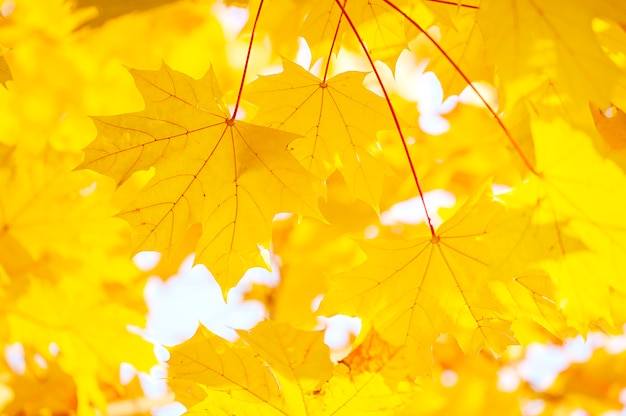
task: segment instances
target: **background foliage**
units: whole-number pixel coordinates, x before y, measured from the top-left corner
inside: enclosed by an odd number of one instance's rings
[[[0,6],[0,336],[3,347],[18,343],[23,348],[23,368],[8,361],[0,363],[0,407],[4,415],[147,413],[156,402],[145,398],[137,380],[121,384],[119,374],[123,361],[144,372],[156,363],[151,345],[136,334],[145,323],[144,285],[151,274],[168,279],[190,252],[213,273],[225,296],[250,267],[277,267],[281,281],[276,287],[254,287],[247,296],[265,303],[267,319],[235,340],[224,340],[201,326],[191,339],[170,349],[168,387],[191,414],[341,415],[379,414],[565,414],[581,408],[593,415],[622,406],[618,398],[625,383],[623,357],[599,348],[588,362],[572,365],[545,391],[524,382],[503,389],[498,376],[511,369],[533,341],[560,345],[566,338],[597,332],[620,334],[625,321],[626,271],[626,156],[626,5],[623,1],[385,0],[116,1],[6,0]],[[344,352],[330,352],[318,317],[338,314],[359,317],[363,328]],[[154,271],[142,272],[132,263],[132,254],[149,249],[164,254]],[[411,221],[384,220],[398,203],[409,200]],[[454,196],[455,206],[440,210],[435,190]]]

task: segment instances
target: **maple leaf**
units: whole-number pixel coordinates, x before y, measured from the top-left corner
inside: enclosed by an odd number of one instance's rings
[[[385,240],[366,241],[362,245],[368,260],[356,269],[334,277],[329,291],[322,303],[321,312],[325,314],[340,313],[360,316],[367,320],[390,342],[400,345],[408,343],[419,351],[416,361],[416,371],[428,373],[431,359],[430,346],[441,333],[454,334],[466,351],[476,351],[484,347],[501,354],[505,347],[515,341],[509,327],[510,323],[500,317],[499,306],[486,289],[491,252],[480,240],[491,218],[499,209],[498,204],[492,201],[488,193],[469,201],[455,215],[442,225],[436,235],[406,241],[400,240]]]
[[[609,352],[606,348],[601,348],[594,351],[589,361],[578,363],[572,363],[569,368],[560,373],[549,388],[541,392],[533,392],[528,396],[544,399],[548,405],[547,412],[567,411],[575,409],[583,409],[591,414],[599,414],[614,409],[621,409],[623,405],[618,396],[626,383],[623,372],[625,356],[624,352],[616,353]]]
[[[313,62],[324,55],[329,61],[331,53],[336,44],[358,50],[362,47],[355,41],[351,46],[348,40],[355,37],[345,35],[352,32],[351,26],[359,26],[357,35],[368,47],[368,52],[373,59],[379,59],[388,63],[394,62],[397,55],[408,43],[411,35],[416,35],[417,31],[411,29],[400,15],[396,13],[382,0],[360,0],[339,2],[335,0],[314,2],[309,13],[302,25],[300,35],[306,39],[311,50]],[[403,0],[395,2],[399,5],[404,5],[409,2]],[[351,24],[346,21],[346,13],[350,18]]]
[[[597,18],[626,22],[626,8],[619,2],[583,2],[580,7],[570,8],[567,2],[540,3],[533,0],[518,2],[488,2],[481,6],[476,20],[484,32],[486,49],[497,67],[507,96],[513,102],[527,95],[543,83],[549,83],[560,93],[572,96],[585,102],[590,101],[602,106],[610,104],[620,71],[600,47],[592,28],[592,19]],[[568,7],[568,13],[561,13],[563,7]]]
[[[259,265],[270,266],[258,251],[260,247],[268,248],[271,229],[271,220],[276,213],[285,211],[314,216],[320,216],[309,176],[287,150],[287,146],[296,136],[276,130],[233,120],[221,99],[221,94],[210,71],[202,80],[196,80],[163,66],[160,71],[134,72],[137,84],[146,101],[146,109],[138,113],[95,119],[100,135],[86,150],[86,157],[82,167],[104,172],[121,182],[129,178],[132,173],[155,166],[155,176],[137,196],[137,200],[119,215],[133,224],[135,239],[134,250],[174,250],[190,226],[201,222],[203,231],[196,250],[196,262],[206,264],[221,284],[224,291],[234,286],[248,268]]]
[[[242,414],[284,415],[299,414],[326,414],[330,415],[367,414],[374,408],[385,414],[391,414],[405,404],[411,392],[393,394],[381,372],[391,363],[384,359],[376,364],[364,362],[358,358],[363,352],[357,350],[341,364],[335,366],[330,360],[328,347],[323,344],[323,332],[295,330],[288,325],[265,321],[248,333],[239,332],[246,343],[239,341],[232,343],[223,340],[201,327],[191,339],[171,349],[171,356],[169,361],[171,377],[178,382],[175,386],[175,393],[189,398],[185,391],[198,384],[205,393],[185,402],[192,414],[206,412],[229,412],[236,411]],[[394,356],[399,353],[381,344],[378,348]],[[378,346],[382,341],[376,337],[369,341]]]
[[[623,282],[618,278],[624,271],[624,227],[621,214],[625,200],[611,191],[626,186],[624,173],[611,161],[594,154],[591,139],[583,133],[572,129],[559,119],[549,123],[536,121],[532,124],[536,150],[538,174],[508,195],[503,195],[502,200],[508,205],[521,207],[519,214],[531,218],[530,231],[523,238],[537,238],[560,254],[535,264],[547,272],[556,284],[557,303],[561,305],[571,324],[582,331],[595,321],[603,318],[610,324],[613,320],[608,309],[602,306],[609,302],[611,288],[624,292]],[[524,255],[529,251],[513,252],[517,256]],[[597,276],[592,282],[587,278],[590,274]],[[595,178],[603,178],[600,183]],[[543,228],[544,232],[536,232]]]
[[[436,377],[431,380],[426,380],[423,385],[423,390],[417,393],[399,415],[406,416],[418,413],[426,415],[442,415],[455,414],[482,415],[492,413],[518,415],[522,414],[519,404],[518,392],[503,391],[498,383],[499,373],[507,361],[498,360],[484,352],[476,356],[468,356],[459,348],[454,339],[449,338],[439,341],[433,345],[434,364]]]
[[[272,241],[273,251],[281,264],[280,270],[281,278],[278,286],[271,291],[271,302],[265,302],[271,319],[281,322],[287,322],[300,329],[313,329],[318,323],[316,316],[312,314],[312,305],[317,297],[328,291],[328,276],[355,266],[363,261],[362,255],[354,239],[362,237],[365,228],[376,221],[376,215],[366,203],[353,199],[342,177],[336,172],[326,182],[328,197],[326,202],[319,204],[323,214],[333,226],[311,219],[305,219],[298,221],[294,217],[289,220],[275,223]]]
[[[0,406],[4,414],[12,415],[23,414],[36,414],[41,411],[62,412],[69,410],[76,411],[78,404],[74,379],[69,375],[61,370],[56,362],[50,361],[42,365],[41,360],[38,364],[31,356],[32,351],[26,351],[25,368],[25,374],[19,377],[14,374],[10,374],[10,380],[8,384],[13,392],[14,399],[5,407]]]
[[[189,253],[214,272],[225,295],[250,266],[276,264],[281,283],[262,292],[268,320],[228,342],[202,328],[188,341],[171,349],[169,386],[191,414],[334,415],[488,413],[517,414],[527,400],[543,399],[548,413],[582,408],[597,414],[617,404],[622,357],[597,353],[589,364],[573,365],[548,392],[535,392],[524,383],[515,393],[498,390],[499,374],[532,342],[564,343],[566,338],[596,330],[617,334],[626,320],[626,254],[624,133],[626,101],[626,9],[622,1],[541,2],[533,0],[351,0],[299,1],[283,0],[169,1],[31,0],[2,3],[0,12],[0,343],[22,343],[27,366],[22,376],[0,362],[0,406],[2,414],[56,413],[84,415],[122,411],[111,402],[141,394],[137,381],[123,387],[118,372],[124,360],[145,371],[153,362],[150,346],[125,328],[145,322],[144,283],[152,273],[167,279]],[[364,326],[340,361],[325,344],[319,316],[338,313],[359,317]],[[428,120],[425,68],[435,72],[443,89],[429,101],[469,103],[432,111],[451,125],[443,135],[426,134],[416,127]],[[375,217],[379,206],[390,214],[417,201],[422,224],[388,223]],[[140,273],[130,255],[146,248],[164,253],[157,268]],[[460,202],[436,213],[445,221],[437,228],[431,189]]]
[[[484,46],[483,34],[477,18],[479,7],[473,2],[464,2],[462,7],[454,8],[435,2],[426,2],[431,9],[439,16],[443,14],[444,18],[438,19],[439,25],[434,25],[432,20],[426,20],[423,14],[411,13],[411,18],[423,28],[426,28],[426,33],[422,33],[410,43],[409,48],[419,61],[428,61],[427,68],[436,73],[445,93],[457,94],[467,87],[467,82],[457,71],[454,66],[462,70],[463,74],[472,80],[493,81],[494,65],[488,65],[486,59],[488,51]]]
[[[6,82],[12,79],[10,69],[8,65],[4,56],[0,56],[0,83],[2,83],[6,88]]]
[[[385,173],[385,166],[379,158],[380,151],[375,132],[385,129],[392,129],[393,125],[383,99],[363,87],[364,73],[345,72],[332,78],[321,80],[294,63],[284,60],[282,73],[274,75],[260,77],[247,88],[246,96],[261,108],[253,122],[292,132],[305,137],[292,142],[293,153],[310,173],[326,180],[336,168],[341,172],[354,195],[378,209]]]

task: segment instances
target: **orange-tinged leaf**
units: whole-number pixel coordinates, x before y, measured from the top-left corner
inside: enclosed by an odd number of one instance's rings
[[[618,152],[626,148],[626,113],[617,108],[610,108],[611,115],[607,116],[601,109],[593,108],[591,110],[594,122],[604,142],[605,147],[607,155],[611,152]]]
[[[111,175],[120,182],[128,178],[133,172],[155,166],[156,174],[138,195],[136,201],[120,214],[134,226],[135,250],[161,250],[166,252],[176,249],[189,227],[201,222],[203,231],[196,250],[196,262],[206,264],[225,290],[232,288],[248,268],[259,265],[268,267],[259,251],[259,247],[269,248],[272,218],[274,214],[285,211],[314,216],[320,216],[309,176],[287,150],[287,146],[296,136],[276,130],[231,120],[211,71],[202,80],[194,80],[165,66],[158,71],[134,72],[137,83],[146,100],[146,109],[138,113],[96,119],[99,137],[86,151],[86,159],[82,167],[95,169]]]
[[[0,401],[0,410],[7,415],[33,415],[48,412],[52,414],[69,414],[77,412],[76,386],[72,377],[61,370],[55,361],[48,361],[44,368],[27,356],[25,374],[18,376],[11,373],[11,380],[8,384],[13,392],[12,400],[5,408]]]
[[[546,408],[544,414],[565,414],[570,413],[577,409],[582,409],[590,414],[602,414],[607,411],[621,409],[624,405],[620,398],[621,393],[626,386],[626,380],[623,369],[626,364],[626,353],[622,352],[615,354],[609,353],[606,349],[602,348],[594,351],[590,359],[586,362],[572,363],[569,368],[560,373],[551,386],[544,391],[533,394],[537,398],[546,401]]]
[[[437,342],[433,347],[436,371],[434,380],[429,380],[422,383],[423,388],[408,405],[400,415],[407,416],[416,414],[425,415],[446,415],[459,414],[480,416],[490,414],[521,415],[518,392],[501,391],[498,380],[499,376],[498,372],[503,364],[487,354],[482,353],[474,357],[467,356],[450,337],[443,342]]]
[[[282,73],[260,77],[247,88],[247,97],[261,108],[253,122],[305,136],[291,143],[294,155],[308,171],[323,179],[328,178],[336,169],[340,171],[354,195],[377,209],[386,172],[384,164],[380,157],[381,150],[376,139],[376,132],[383,129],[393,129],[392,119],[383,99],[365,88],[363,84],[364,73],[346,72],[323,81],[296,64],[285,59]]]
[[[100,26],[109,20],[130,13],[149,10],[178,0],[143,0],[123,1],[81,0],[76,0],[75,4],[77,8],[95,8],[97,12],[93,18],[83,24],[92,27]]]
[[[617,107],[613,107],[605,111],[596,107],[591,107],[590,110],[594,125],[597,130],[592,137],[594,138],[594,146],[599,154],[614,161],[622,170],[626,170],[626,113]]]
[[[362,374],[378,374],[382,376],[388,386],[394,389],[406,387],[405,383],[413,379],[410,376],[410,366],[412,351],[404,346],[399,346],[391,344],[386,341],[373,329],[366,336],[360,344],[344,358],[339,362],[348,366],[352,377]]]
[[[7,62],[5,57],[2,55],[0,55],[0,83],[6,87],[6,82],[12,79],[10,68]]]

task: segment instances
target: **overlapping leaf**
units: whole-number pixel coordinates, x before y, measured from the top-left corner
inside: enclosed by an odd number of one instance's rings
[[[589,100],[601,106],[607,106],[613,97],[616,83],[620,78],[620,70],[607,56],[600,46],[592,27],[593,19],[600,18],[624,23],[626,19],[626,9],[621,1],[594,2],[587,0],[573,7],[570,3],[558,1],[548,3],[531,0],[519,1],[493,1],[482,3],[477,20],[484,33],[487,51],[498,68],[498,74],[507,97],[514,103],[545,83],[552,85],[559,93],[571,96],[584,102]]]
[[[342,11],[342,6],[367,48],[369,53],[373,58],[393,63],[397,54],[407,45],[411,33],[416,34],[405,22],[400,14],[395,13],[383,0],[357,0],[349,1],[326,0],[314,2],[302,26],[301,34],[307,41],[312,53],[314,62],[321,57],[329,58],[331,54],[331,48],[334,43],[345,46],[351,43],[347,40],[352,40],[352,50],[361,51],[361,45],[357,41],[350,24]],[[403,5],[409,3],[403,0],[395,2]]]
[[[602,319],[610,327],[615,323],[608,307],[612,289],[622,292],[626,289],[621,278],[624,272],[625,228],[622,212],[626,209],[624,197],[618,190],[626,188],[626,176],[612,161],[603,158],[594,152],[591,140],[586,134],[568,127],[563,121],[558,120],[551,123],[536,121],[532,124],[536,150],[538,175],[533,177],[509,195],[502,195],[502,200],[512,207],[519,207],[519,216],[509,221],[520,221],[528,223],[528,230],[523,236],[522,241],[535,241],[559,255],[533,265],[547,272],[555,282],[557,301],[568,317],[569,324],[582,331]],[[526,256],[529,250],[512,251],[513,257]]]
[[[243,415],[290,415],[294,414],[355,415],[366,415],[374,411],[390,415],[403,407],[412,395],[412,388],[398,393],[387,384],[383,371],[399,353],[399,348],[390,347],[377,337],[369,338],[367,346],[372,348],[373,361],[363,360],[363,351],[357,350],[337,366],[330,361],[328,346],[323,344],[323,333],[296,330],[288,325],[267,321],[254,328],[249,334],[241,333],[247,344],[242,342],[230,343],[220,339],[203,328],[199,329],[193,338],[171,350],[170,375],[179,384],[175,384],[175,392],[189,400],[189,392],[197,385],[206,392],[186,402],[191,414],[207,412],[218,414],[233,412]]]
[[[590,414],[601,414],[612,410],[617,411],[623,407],[620,395],[626,385],[626,380],[622,370],[626,364],[626,355],[623,351],[618,353],[612,353],[603,348],[595,351],[587,362],[579,363],[574,363],[560,374],[549,388],[542,392],[533,393],[528,396],[546,400],[547,405],[544,414],[555,414],[559,412],[571,412],[577,409],[582,409]]]
[[[380,158],[380,149],[377,143],[376,132],[382,129],[393,129],[392,119],[383,99],[363,87],[364,73],[346,72],[324,81],[290,61],[283,61],[284,71],[279,74],[261,77],[247,88],[247,96],[261,108],[254,122],[305,136],[293,143],[294,154],[308,171],[323,179],[328,178],[336,168],[340,171],[354,194],[377,209],[385,174],[385,167]]]
[[[488,354],[484,353],[471,357],[464,354],[452,338],[447,337],[433,345],[433,354],[435,358],[435,378],[424,382],[424,387],[399,415],[406,416],[418,414],[431,416],[438,415],[462,414],[479,416],[487,414],[522,415],[517,392],[503,391],[499,382],[499,373],[504,364]]]

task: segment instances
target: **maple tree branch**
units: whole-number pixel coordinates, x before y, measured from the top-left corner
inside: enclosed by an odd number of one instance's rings
[[[454,6],[478,10],[480,8],[477,6],[467,4],[459,3],[453,1],[437,0],[424,0],[430,2],[443,4],[448,5],[452,5]]]
[[[240,85],[236,102],[231,120],[234,121],[236,117],[238,111],[243,89],[247,72],[248,67],[255,34],[258,21],[260,16],[261,10],[263,6],[264,0],[260,0],[259,6],[257,11],[251,33],[251,36],[248,48]]]
[[[341,7],[342,12],[361,46],[364,53],[367,58],[381,88],[389,108],[402,143],[405,155],[406,155],[414,181],[417,187],[431,233],[432,237],[435,239],[436,235],[432,221],[425,202],[424,194],[422,190],[410,152],[396,113],[386,89],[363,40],[359,34],[354,24],[342,5],[339,0],[334,1]]]
[[[330,48],[327,61],[326,64],[322,81],[325,83],[327,78],[327,75],[329,70],[330,62],[333,50],[335,46],[338,35],[342,20],[344,14],[342,12],[339,18],[338,23],[336,28]],[[344,7],[347,1],[348,0],[344,0]]]
[[[470,88],[479,98],[496,121],[509,141],[531,173],[538,176],[538,174],[534,167],[508,129],[504,124],[502,120],[480,92],[476,88],[467,76],[447,53],[439,44],[422,26],[389,0],[384,0],[382,1],[400,14],[426,37],[443,56],[445,60],[449,62],[454,69],[462,78]]]

